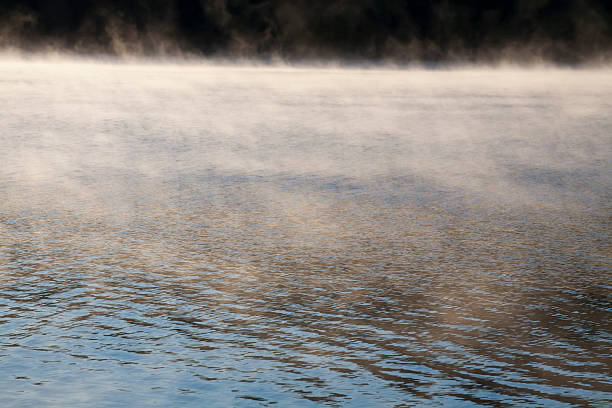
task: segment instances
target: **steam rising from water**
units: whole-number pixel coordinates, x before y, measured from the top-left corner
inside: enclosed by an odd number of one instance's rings
[[[532,165],[548,171],[572,172],[609,157],[610,148],[605,137],[606,127],[595,126],[595,134],[580,132],[591,125],[590,117],[601,121],[610,105],[605,100],[611,89],[608,70],[579,71],[561,70],[466,69],[445,71],[409,70],[359,70],[189,65],[109,64],[62,62],[21,62],[8,60],[2,63],[5,106],[3,117],[7,130],[22,134],[5,153],[11,164],[2,170],[22,168],[16,175],[34,180],[65,178],[83,166],[101,166],[155,177],[165,173],[166,167],[196,170],[208,169],[253,173],[319,174],[324,176],[369,178],[396,172],[417,174],[450,185],[466,182],[493,195],[506,194],[505,188],[487,188],[492,182],[502,182],[522,191],[528,187],[508,178],[508,172]],[[152,146],[131,139],[125,134],[145,134]],[[23,111],[20,101],[32,107]],[[516,199],[534,195],[532,190]],[[520,132],[527,124],[530,132]],[[54,147],[49,152],[40,146]]]
[[[368,0],[289,1],[189,0],[105,0],[73,2],[64,0],[28,1],[5,0],[0,6],[0,49],[11,49],[121,55],[221,55],[233,57],[306,59],[409,62],[416,61],[439,62],[457,61],[484,62],[510,60],[528,62],[543,60],[563,63],[610,62],[612,38],[612,9],[605,0],[514,0],[450,2],[444,0],[416,1],[387,0],[383,2]]]
[[[609,70],[510,69],[410,70],[223,66],[200,64],[113,63],[3,59],[0,63],[0,263],[0,298],[2,343],[0,388],[25,391],[8,395],[9,406],[45,401],[61,405],[106,400],[118,403],[197,404],[205,396],[216,404],[351,405],[436,404],[601,404],[611,400],[607,362],[610,350],[610,212],[612,83]]]

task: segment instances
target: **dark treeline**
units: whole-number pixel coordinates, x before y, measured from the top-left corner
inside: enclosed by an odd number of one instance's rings
[[[612,39],[612,2],[605,0],[329,0],[37,0],[0,0],[0,47],[35,51],[56,50],[83,53],[154,55],[194,54],[269,58],[275,56],[292,59],[335,59],[413,61],[485,61],[503,58],[525,60],[542,59],[557,62],[576,62],[610,59]]]

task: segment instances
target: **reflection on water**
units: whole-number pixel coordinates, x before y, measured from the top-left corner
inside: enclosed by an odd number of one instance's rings
[[[608,71],[359,71],[1,61],[0,66],[0,332],[0,381],[4,406],[271,406],[603,406],[612,403],[610,244],[612,85]]]

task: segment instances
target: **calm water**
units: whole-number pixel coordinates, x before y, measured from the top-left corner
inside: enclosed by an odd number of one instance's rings
[[[611,270],[612,134],[612,73],[608,71],[533,70],[379,71],[82,63],[2,60],[0,64],[0,387],[3,407],[294,406],[396,407],[439,406],[603,407],[612,405],[612,274]]]

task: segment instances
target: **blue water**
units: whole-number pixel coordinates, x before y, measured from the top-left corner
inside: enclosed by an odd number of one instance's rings
[[[610,261],[612,159],[612,77],[609,71],[478,69],[451,71],[259,68],[141,63],[108,63],[0,60],[0,289],[0,390],[3,407],[294,406],[392,407],[425,406],[602,407],[612,405],[612,285]]]

